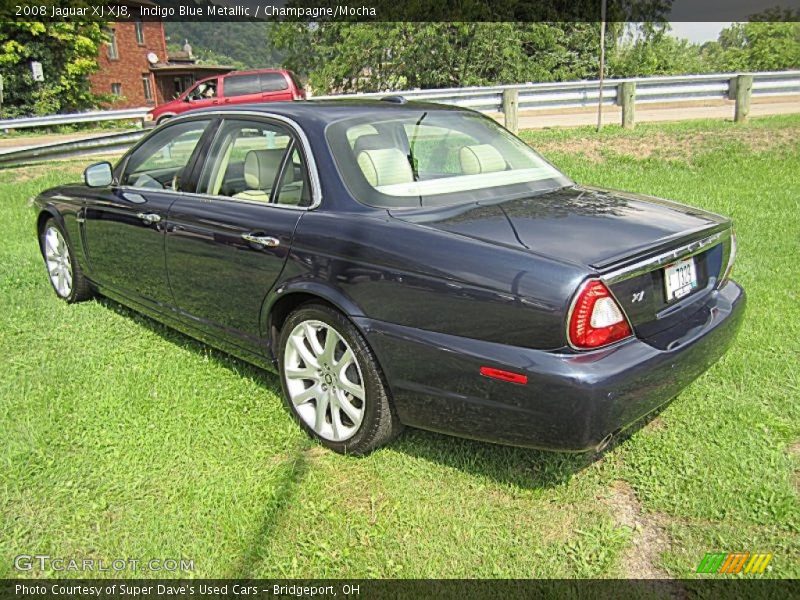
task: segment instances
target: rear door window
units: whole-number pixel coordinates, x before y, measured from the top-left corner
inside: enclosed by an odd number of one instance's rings
[[[257,94],[261,92],[261,87],[260,78],[258,74],[246,75],[230,76],[225,78],[223,92],[226,97],[233,97],[253,94]]]
[[[293,145],[293,138],[288,129],[281,125],[265,122],[233,119],[225,121],[218,131],[213,145],[207,157],[198,188],[200,193],[218,196],[226,196],[246,200],[274,204],[276,197],[273,190],[282,168]]]

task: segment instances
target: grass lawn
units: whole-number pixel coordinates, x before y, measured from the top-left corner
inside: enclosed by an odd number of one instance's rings
[[[633,133],[610,126],[599,136],[589,129],[526,132],[524,136],[577,181],[666,196],[734,217],[739,238],[739,258],[733,275],[749,292],[748,316],[735,348],[649,424],[599,457],[559,454],[496,446],[410,430],[389,447],[361,459],[337,456],[308,441],[283,410],[277,378],[214,350],[102,298],[71,307],[55,299],[36,246],[29,198],[46,187],[77,178],[83,163],[61,163],[0,172],[3,232],[0,265],[0,577],[18,576],[11,564],[17,554],[47,554],[58,557],[193,559],[197,577],[625,577],[670,576],[691,578],[706,551],[774,552],[768,577],[800,577],[800,270],[800,116],[762,118],[742,127],[721,121],[639,126]],[[147,577],[164,573],[126,572],[121,575]]]

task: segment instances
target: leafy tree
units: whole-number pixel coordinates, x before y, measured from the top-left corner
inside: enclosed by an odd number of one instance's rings
[[[248,69],[247,65],[230,57],[205,48],[192,46],[192,54],[199,64],[206,64],[230,66],[236,69]],[[174,54],[183,52],[183,43],[179,44],[170,42],[167,45],[167,50],[169,54]]]
[[[371,91],[407,88],[433,88],[511,83],[526,81],[553,81],[593,77],[598,71],[599,25],[595,23],[505,23],[391,22],[369,23],[320,22],[315,24],[281,23],[272,25],[270,40],[277,53],[283,54],[283,65],[303,76],[307,76],[316,93]],[[611,35],[610,47],[616,43]]]
[[[1,112],[5,118],[33,114],[49,114],[86,108],[94,106],[99,98],[91,93],[87,76],[98,69],[96,60],[100,46],[106,39],[100,23],[48,22],[0,22],[0,69],[4,82],[4,101]],[[37,61],[42,64],[45,80],[41,82],[34,81],[31,69],[31,61]]]
[[[700,46],[691,43],[685,39],[679,39],[669,35],[669,26],[665,23],[644,23],[634,31],[624,34],[615,52],[609,56],[608,74],[613,77],[624,77],[708,73],[712,68],[703,58]]]
[[[717,41],[704,46],[703,51],[705,59],[714,69],[724,71],[749,71],[794,69],[800,67],[800,21],[800,12],[778,9],[773,9],[751,16],[751,21],[744,23],[735,23],[721,32]]]

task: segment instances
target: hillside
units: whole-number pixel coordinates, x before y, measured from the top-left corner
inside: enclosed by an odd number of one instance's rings
[[[269,23],[211,22],[165,22],[164,24],[169,43],[180,46],[188,39],[196,55],[207,61],[229,64],[242,68],[261,68],[279,66],[281,58],[271,49],[268,39]]]

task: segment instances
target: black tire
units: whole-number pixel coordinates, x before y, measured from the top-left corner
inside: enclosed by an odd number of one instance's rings
[[[342,454],[363,455],[389,442],[401,432],[402,426],[392,407],[389,389],[376,358],[361,334],[347,317],[324,303],[310,302],[302,305],[289,315],[282,327],[279,342],[278,360],[285,403],[290,413],[307,434],[328,448]],[[350,348],[355,358],[364,389],[363,418],[354,435],[343,441],[334,441],[321,436],[301,418],[290,397],[285,371],[286,349],[289,337],[294,329],[305,321],[319,321],[334,329]]]
[[[94,294],[89,282],[85,277],[76,259],[74,250],[63,228],[54,218],[50,218],[43,225],[40,232],[40,249],[51,286],[58,297],[69,303],[74,303],[84,301],[90,299]],[[69,291],[66,294],[59,290],[50,274],[47,262],[46,249],[46,235],[51,228],[57,230],[68,250],[69,256],[69,262],[72,280]]]
[[[167,115],[162,117],[157,120],[156,125],[160,126],[172,118],[172,116],[171,115]]]

